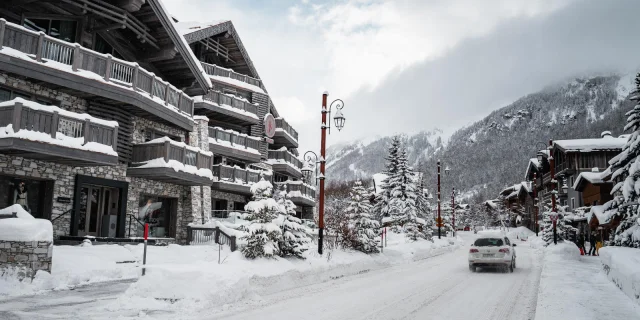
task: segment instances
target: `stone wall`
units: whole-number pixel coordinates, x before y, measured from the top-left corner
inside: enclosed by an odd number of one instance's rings
[[[145,142],[145,132],[150,129],[154,130],[154,131],[167,134],[179,137],[184,143],[185,135],[186,131],[176,128],[160,123],[156,122],[143,118],[138,117],[134,117],[133,122],[133,128],[132,143],[136,144]]]
[[[33,277],[39,269],[50,273],[52,265],[52,251],[53,247],[52,242],[44,241],[30,241],[26,242],[20,241],[0,241],[0,275],[7,269],[17,268],[19,272],[19,278]]]
[[[21,91],[27,93],[36,95],[40,97],[54,101],[60,108],[71,111],[81,113],[87,113],[87,100],[70,95],[66,93],[44,87],[26,80],[13,77],[5,73],[0,72],[0,85]]]
[[[226,200],[227,202],[227,210],[233,210],[233,204],[234,202],[238,202],[247,203],[249,200],[249,198],[242,195],[241,195],[230,193],[223,192],[216,190],[211,189],[211,199],[217,199]]]

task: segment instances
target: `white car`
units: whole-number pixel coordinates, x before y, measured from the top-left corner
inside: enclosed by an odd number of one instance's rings
[[[505,272],[513,272],[516,266],[516,255],[515,248],[516,244],[512,244],[506,235],[497,233],[489,233],[480,235],[471,246],[468,257],[469,269],[473,272],[475,272],[477,268],[489,267],[498,268]]]

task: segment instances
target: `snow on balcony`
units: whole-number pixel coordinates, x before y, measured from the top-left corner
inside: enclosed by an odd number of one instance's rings
[[[177,142],[167,137],[163,137],[143,143],[138,144],[134,146],[134,161],[136,169],[145,168],[171,168],[178,172],[184,172],[213,180],[213,174],[210,168],[213,153],[201,149],[197,147],[190,146],[182,142]],[[144,156],[153,157],[153,159],[138,161],[136,160],[142,160]],[[150,148],[152,149],[142,151],[141,148]]]
[[[45,143],[75,149],[100,153],[114,156],[118,156],[114,148],[116,142],[118,123],[114,121],[103,120],[92,116],[85,113],[81,114],[65,110],[55,106],[45,105],[20,98],[16,98],[12,100],[0,103],[0,139],[9,138],[16,138]]]
[[[220,127],[209,127],[209,143],[248,152],[256,155],[260,155],[259,149],[259,145],[261,138],[251,136],[232,130],[224,129]]]
[[[216,92],[211,92],[204,96],[197,96],[193,97],[195,103],[206,103],[238,114],[244,116],[259,120],[257,113],[257,104],[251,104],[248,100],[233,95]]]

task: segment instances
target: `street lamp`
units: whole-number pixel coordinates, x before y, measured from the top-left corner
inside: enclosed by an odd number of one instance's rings
[[[451,200],[452,202],[452,230],[453,228],[452,234],[455,239],[456,228],[455,227],[455,188],[452,188]],[[446,169],[445,170],[447,173]]]
[[[303,156],[304,161],[303,166],[301,170],[303,174],[305,180],[308,184],[311,179],[312,171],[316,179],[316,187],[320,178],[317,171],[318,168],[317,165],[319,163],[317,155],[312,151],[307,151]],[[312,164],[313,162],[313,168]]]
[[[439,159],[437,162],[437,199],[438,197],[437,204],[437,215],[438,215],[437,219],[438,235],[438,239],[441,239],[441,228],[442,224],[441,211],[441,199],[440,186],[441,178],[440,180],[441,163]]]
[[[327,110],[327,99],[329,94],[326,90],[322,96],[321,123],[321,144],[320,157],[318,163],[320,163],[320,173],[317,177],[317,180],[320,180],[319,207],[319,230],[318,253],[322,255],[323,251],[324,212],[325,202],[325,178],[326,156],[326,140],[327,128],[330,134],[331,109],[334,105],[337,110],[334,118],[335,126],[340,131],[344,126],[346,120],[341,111],[344,106],[344,102],[340,99],[337,99],[330,103]],[[327,114],[329,118],[329,123],[327,123]],[[310,173],[309,169],[306,173]]]

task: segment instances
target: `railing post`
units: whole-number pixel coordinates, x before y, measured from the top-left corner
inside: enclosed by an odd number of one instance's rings
[[[192,236],[193,230],[191,226],[187,226],[187,245],[191,245],[190,244],[192,240]]]
[[[81,48],[80,44],[76,43],[73,50],[73,56],[72,69],[73,71],[77,71],[81,62],[81,57],[80,48]]]
[[[56,134],[58,129],[59,121],[59,115],[58,111],[54,111],[52,117],[51,127],[51,131],[50,134],[53,139],[56,139]]]
[[[14,132],[16,132],[20,130],[21,118],[23,106],[24,105],[20,102],[16,102],[14,106],[12,124]]]
[[[137,82],[139,71],[139,64],[137,63],[135,63],[132,76],[132,89],[135,91],[137,91]]]
[[[45,36],[45,33],[41,31],[39,34],[37,46],[36,51],[36,61],[41,62],[42,62],[44,40]]]
[[[165,90],[165,95],[164,99],[165,101],[165,105],[168,105],[169,101],[169,97],[170,93],[169,95],[170,86],[169,82],[167,82]]]
[[[112,66],[112,56],[109,54],[107,54],[107,59],[105,65],[105,71],[104,80],[108,82],[111,76]]]
[[[90,142],[90,140],[91,126],[90,128],[91,123],[89,119],[86,119],[84,123],[84,141],[83,145],[89,142]]]
[[[192,117],[194,114],[194,100],[192,99],[190,99],[190,112],[189,112]]]
[[[219,238],[220,232],[219,227],[215,227],[214,232],[214,242],[217,244],[219,244]]]
[[[115,128],[114,126],[112,142],[112,147],[114,151],[117,151],[117,140],[118,130],[118,126],[116,126]]]
[[[153,73],[151,73],[151,85],[149,93],[152,99],[154,97],[154,93],[155,78],[155,74]]]
[[[3,47],[5,30],[6,26],[6,21],[4,18],[0,18],[0,49]]]
[[[186,158],[187,150],[186,146],[184,146],[182,152],[183,150],[182,155],[182,161],[180,161],[184,164],[186,164]]]
[[[169,160],[170,147],[170,143],[169,141],[165,141],[164,144],[165,151],[164,155],[164,159],[168,164]]]

